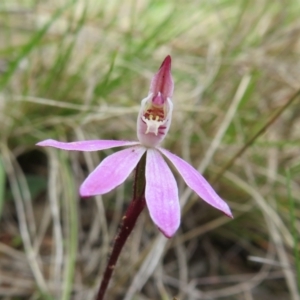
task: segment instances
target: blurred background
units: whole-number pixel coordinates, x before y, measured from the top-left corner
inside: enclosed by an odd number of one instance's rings
[[[170,240],[165,239],[153,224],[146,208],[124,248],[107,294],[107,299],[144,300],[179,299],[299,300],[300,264],[299,252],[300,180],[300,1],[290,0],[201,0],[134,0],[130,1],[62,0],[0,0],[0,299],[93,299],[106,264],[108,255],[123,214],[131,199],[132,176],[116,190],[102,197],[79,199],[78,188],[84,179],[110,151],[83,153],[36,147],[36,142],[49,138],[65,141],[92,139],[136,139],[136,119],[141,99],[147,95],[151,78],[167,54],[173,57],[172,71],[175,82],[173,121],[163,146],[188,161],[202,173],[231,207],[235,218],[231,220],[205,203],[189,190],[177,175],[182,205],[182,223],[176,235]]]

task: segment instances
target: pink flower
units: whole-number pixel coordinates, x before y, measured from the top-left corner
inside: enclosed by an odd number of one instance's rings
[[[211,186],[199,172],[181,158],[164,149],[159,146],[169,130],[173,105],[171,99],[174,85],[171,74],[171,57],[167,55],[157,74],[153,78],[148,96],[142,100],[137,122],[137,134],[139,141],[101,140],[78,141],[67,143],[49,139],[38,143],[37,146],[48,146],[66,150],[85,151],[97,151],[117,147],[128,146],[128,148],[117,152],[105,158],[99,165],[86,179],[80,187],[80,196],[85,197],[107,193],[124,182],[137,165],[142,156],[146,152],[146,166],[145,175],[146,179],[145,196],[147,206],[152,220],[163,233],[168,238],[174,235],[180,224],[180,208],[177,183],[170,169],[164,159],[164,156],[172,163],[188,186],[201,198],[212,206],[220,210],[228,216],[232,217],[229,206],[217,194]]]

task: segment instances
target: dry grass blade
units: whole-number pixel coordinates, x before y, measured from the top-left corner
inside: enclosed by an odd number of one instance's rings
[[[226,170],[230,169],[230,168],[239,157],[260,137],[282,114],[293,102],[297,100],[300,94],[300,90],[298,90],[294,95],[289,98],[283,106],[279,109],[277,111],[255,134],[251,137],[239,151],[225,164],[212,181],[213,182],[214,182],[218,181],[221,176],[223,175]]]
[[[6,171],[12,190],[14,197],[19,222],[19,228],[22,238],[24,244],[25,250],[26,255],[33,274],[40,290],[45,294],[47,294],[48,288],[39,263],[39,259],[38,255],[34,250],[30,236],[29,231],[28,225],[27,218],[25,214],[24,201],[22,194],[20,190],[20,183],[18,179],[18,176],[13,165],[12,156],[8,149],[3,145],[1,148]]]

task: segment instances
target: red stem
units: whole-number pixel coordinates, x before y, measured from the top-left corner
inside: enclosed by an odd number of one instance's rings
[[[136,222],[138,217],[142,211],[145,205],[145,199],[136,200],[132,201],[124,217],[123,218],[123,222],[121,228],[117,237],[116,237],[112,252],[107,265],[98,293],[97,300],[102,300],[115,267],[117,260],[122,249]]]
[[[139,163],[136,169],[135,179],[134,183],[133,194],[134,197],[127,210],[122,220],[123,220],[121,227],[115,240],[112,252],[105,270],[96,300],[101,300],[103,299],[110,280],[113,272],[115,268],[119,255],[128,237],[133,229],[138,217],[142,211],[145,206],[145,199],[144,195],[145,185],[145,155]]]

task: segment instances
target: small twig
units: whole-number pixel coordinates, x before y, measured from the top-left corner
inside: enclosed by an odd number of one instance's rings
[[[238,158],[253,144],[255,140],[263,134],[277,119],[297,98],[300,94],[300,88],[275,114],[274,114],[254,135],[253,135],[237,153],[226,163],[215,177],[211,182],[213,184],[218,181],[218,180],[224,173],[227,170],[231,167],[236,160]]]

